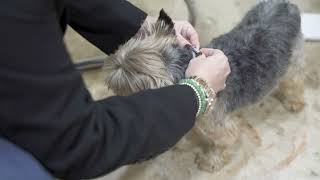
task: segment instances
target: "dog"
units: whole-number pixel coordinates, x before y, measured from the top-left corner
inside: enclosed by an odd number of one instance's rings
[[[231,73],[227,79],[225,89],[217,94],[217,100],[212,111],[197,121],[193,131],[207,143],[203,153],[198,155],[195,161],[200,169],[205,171],[214,172],[222,168],[229,160],[222,155],[225,149],[233,145],[239,136],[238,124],[227,118],[228,115],[240,109],[259,102],[267,95],[273,93],[284,105],[290,111],[299,112],[304,108],[303,89],[303,79],[300,74],[304,63],[301,54],[303,39],[301,31],[301,23],[300,12],[297,6],[285,0],[272,0],[261,2],[251,9],[237,26],[228,33],[214,39],[204,47],[222,50],[229,59]],[[174,29],[174,24],[170,17],[162,9],[156,23],[146,25],[144,35],[130,39],[105,61],[104,70],[106,77],[106,84],[115,94],[125,96],[142,90],[158,88],[175,84],[185,77],[185,72],[188,65],[193,56],[190,46],[179,47]]]

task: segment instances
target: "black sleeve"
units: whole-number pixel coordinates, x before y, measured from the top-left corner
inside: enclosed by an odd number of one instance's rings
[[[92,43],[103,51],[108,54],[111,53],[118,48],[119,45],[122,44],[136,34],[146,17],[145,13],[128,2],[124,0],[69,0],[67,4],[66,12],[67,10],[69,24],[79,33]]]
[[[75,70],[63,44],[63,38],[56,15],[52,9],[54,5],[42,0],[31,0],[27,1],[13,0],[6,0],[1,2],[0,11],[0,21],[2,25],[0,29],[0,124],[0,134],[34,155],[45,167],[57,177],[69,179],[92,178],[109,172],[122,165],[131,163],[163,152],[177,142],[194,124],[196,109],[196,99],[191,88],[184,86],[173,86],[155,90],[146,91],[127,97],[113,97],[99,101],[93,101],[84,84],[80,74]]]

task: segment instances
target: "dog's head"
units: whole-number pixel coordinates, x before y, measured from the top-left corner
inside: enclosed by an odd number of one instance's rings
[[[107,86],[111,89],[118,95],[127,95],[146,89],[152,89],[161,87],[171,85],[178,81],[184,77],[184,73],[192,56],[191,51],[189,47],[179,47],[174,28],[174,24],[170,17],[162,10],[156,23],[152,24],[148,24],[145,28],[145,34],[131,39],[123,45],[112,55],[106,60],[104,68],[106,71],[107,76],[106,80]]]

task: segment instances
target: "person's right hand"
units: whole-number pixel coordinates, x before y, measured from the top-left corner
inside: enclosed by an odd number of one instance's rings
[[[225,81],[226,83],[227,76],[231,73],[229,64],[228,59],[221,50],[215,49],[204,48],[200,50],[203,54],[203,55],[197,57],[191,60],[188,67],[186,71],[186,77],[197,76],[205,80],[211,88],[217,92],[218,92],[222,90],[226,87]]]

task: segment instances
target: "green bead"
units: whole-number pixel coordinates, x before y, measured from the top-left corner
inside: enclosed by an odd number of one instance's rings
[[[184,79],[180,81],[179,84],[186,85],[190,86],[195,92],[197,96],[198,100],[198,108],[197,117],[205,113],[207,106],[208,103],[206,97],[207,96],[205,92],[204,87],[201,86],[196,80],[192,79]]]

